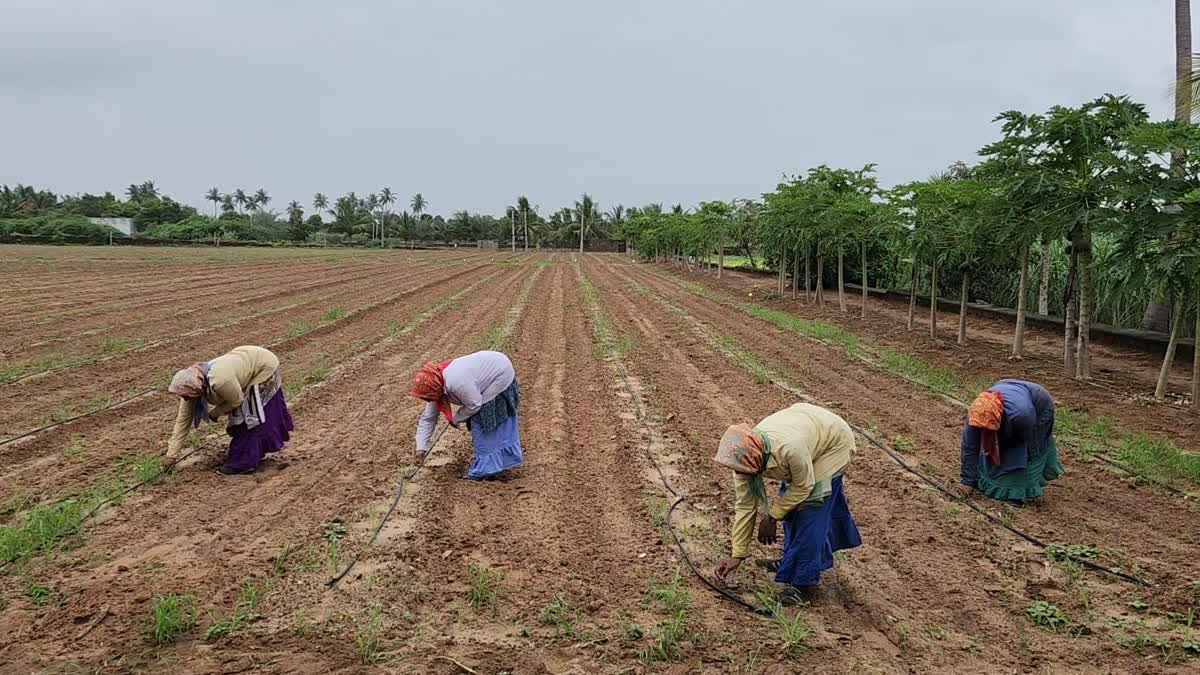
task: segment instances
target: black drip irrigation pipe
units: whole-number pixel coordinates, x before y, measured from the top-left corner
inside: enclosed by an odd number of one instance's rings
[[[671,518],[677,507],[688,500],[687,496],[679,494],[673,487],[653,455],[650,446],[654,433],[629,382],[628,372],[619,360],[614,359],[614,363],[636,410],[638,420],[642,423],[647,435],[645,454],[655,469],[665,489],[675,498],[666,515],[665,522],[681,558],[694,576],[703,584],[722,598],[756,614],[771,615],[770,609],[757,607],[724,589],[701,573],[687,552],[683,542],[673,524]]]
[[[185,453],[165,466],[160,466],[159,470],[152,475],[140,481],[130,485],[97,503],[87,514],[81,517],[74,530],[73,534],[78,532],[105,506],[124,497],[142,487],[156,481],[162,476],[170,472],[181,462],[203,448],[203,446],[199,446]],[[0,564],[1,571],[22,558],[24,556],[15,556]],[[65,499],[56,503],[62,503]]]
[[[857,432],[878,448],[882,450],[902,468],[920,479],[953,501],[960,503],[1024,540],[1040,548],[1046,549],[1047,544],[1033,536],[1007,524],[1002,520],[978,506],[969,500],[953,493],[942,485],[911,466],[895,451],[856,424],[849,423]],[[1103,572],[1144,587],[1152,587],[1150,583],[1142,579],[1102,565],[1086,558],[1067,554],[1067,558],[1074,562],[1097,571]]]
[[[415,468],[408,474],[401,478],[393,500],[389,508],[374,530],[370,538],[355,556],[338,574],[330,578],[325,584],[327,589],[332,589],[346,577],[359,561],[361,557],[370,546],[375,542],[383,528],[397,507],[407,484],[420,470],[426,463],[444,432],[448,429],[449,423],[441,426],[432,440],[429,448]]]
[[[147,395],[158,390],[157,387],[143,390],[117,402],[100,408],[77,415],[61,421],[52,423],[7,439],[0,440],[0,447],[57,427],[62,426],[75,421],[79,419],[112,409]]]

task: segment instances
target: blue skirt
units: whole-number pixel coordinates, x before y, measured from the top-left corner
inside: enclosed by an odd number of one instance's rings
[[[470,418],[469,423],[473,447],[473,456],[465,478],[473,480],[481,480],[498,475],[506,471],[523,465],[523,451],[520,443],[517,410],[519,399],[519,389],[515,380],[508,388],[494,399],[485,404],[478,413]]]
[[[290,434],[294,429],[293,420],[287,407],[283,389],[279,389],[264,406],[267,420],[252,429],[248,429],[244,423],[225,429],[231,440],[224,465],[227,469],[238,472],[248,472],[256,470],[266,454],[281,450],[290,438]]]
[[[804,587],[817,585],[822,572],[833,567],[835,551],[861,546],[862,541],[844,495],[842,475],[831,480],[831,494],[819,505],[797,507],[790,512],[783,522],[784,539],[783,546],[783,556],[775,577],[775,582]]]

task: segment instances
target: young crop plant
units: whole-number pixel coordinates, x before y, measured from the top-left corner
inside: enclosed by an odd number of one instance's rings
[[[541,620],[544,625],[555,626],[559,637],[567,637],[576,639],[581,637],[581,633],[577,625],[579,619],[577,610],[566,600],[557,594],[543,610]]]
[[[149,621],[149,630],[152,637],[157,643],[165,643],[173,641],[178,637],[195,627],[198,614],[198,602],[194,596],[178,595],[172,595],[157,598],[152,602],[151,615]]]
[[[497,588],[500,581],[500,574],[479,565],[473,563],[468,566],[470,581],[467,596],[468,604],[478,610],[486,610],[494,614],[496,610],[497,596]]]
[[[1046,630],[1056,632],[1069,625],[1070,620],[1067,614],[1054,604],[1043,601],[1038,601],[1026,609],[1025,614],[1036,624]]]

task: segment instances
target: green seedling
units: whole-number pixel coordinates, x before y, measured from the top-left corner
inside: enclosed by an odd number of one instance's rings
[[[50,603],[53,595],[52,591],[48,587],[37,584],[32,584],[26,590],[25,595],[34,606],[42,607]]]
[[[541,618],[543,625],[551,625],[555,626],[559,637],[580,638],[580,633],[577,627],[578,617],[578,612],[570,603],[560,596],[556,595],[552,600],[543,610]]]
[[[359,629],[355,637],[355,645],[360,661],[364,665],[373,665],[385,661],[387,656],[382,650],[381,635],[383,631],[382,609],[376,605],[371,611],[364,626]]]
[[[170,642],[195,627],[198,614],[198,602],[194,596],[169,595],[157,598],[153,601],[149,624],[151,636],[156,642],[163,643]]]
[[[467,568],[470,579],[467,598],[469,605],[479,610],[488,610],[494,614],[496,609],[497,589],[500,579],[500,575],[493,571],[473,563]]]
[[[1025,610],[1026,616],[1039,626],[1052,632],[1057,632],[1062,628],[1068,625],[1070,621],[1068,615],[1055,605],[1044,601],[1038,601]]]

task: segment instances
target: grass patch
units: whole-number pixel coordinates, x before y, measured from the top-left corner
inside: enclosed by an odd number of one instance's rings
[[[979,392],[991,386],[992,382],[980,380],[972,382],[964,381],[952,369],[930,363],[912,355],[887,349],[878,351],[881,369],[915,381],[936,392],[962,400],[970,400]]]
[[[124,338],[106,337],[99,348],[99,352],[106,355],[117,354],[139,348],[145,344],[145,340],[138,338]]]
[[[1066,613],[1054,604],[1043,601],[1037,601],[1025,610],[1026,616],[1032,620],[1036,625],[1052,632],[1056,632],[1070,624],[1070,619]]]
[[[467,595],[468,604],[478,610],[487,610],[494,614],[496,609],[497,595],[497,589],[501,578],[499,574],[482,566],[473,563],[468,566],[468,572],[470,579]]]
[[[679,643],[686,635],[687,627],[687,615],[686,610],[681,610],[674,613],[669,621],[660,623],[651,636],[651,644],[646,649],[639,651],[638,657],[642,662],[647,663],[678,660],[681,655]]]
[[[198,613],[198,603],[195,597],[184,595],[169,595],[157,598],[153,601],[149,623],[150,633],[153,639],[159,643],[165,643],[173,641],[179,636],[193,629],[196,625]]]
[[[72,438],[63,448],[62,452],[64,456],[73,459],[77,458],[82,455],[84,448],[84,444],[82,440],[77,438]]]
[[[906,452],[912,449],[915,445],[912,439],[904,435],[900,434],[895,436],[892,446],[899,452]]]
[[[551,625],[556,627],[558,637],[567,637],[577,639],[583,637],[577,625],[578,621],[578,612],[569,602],[557,594],[548,605],[542,610],[541,620],[543,625]]]
[[[296,548],[294,544],[288,543],[284,547],[280,552],[270,558],[272,569],[272,575],[276,577],[281,577],[286,575],[292,568],[291,558]]]
[[[339,307],[334,307],[326,310],[322,315],[321,321],[323,324],[327,324],[335,322],[345,317],[345,310]]]
[[[289,325],[286,332],[286,336],[289,338],[294,338],[310,331],[315,327],[310,321],[299,321]]]
[[[49,587],[38,584],[32,584],[25,590],[25,595],[29,600],[32,605],[39,607],[45,606],[49,604],[53,598],[53,592]]]
[[[1136,433],[1126,437],[1122,445],[1115,452],[1116,458],[1137,473],[1168,483],[1179,481],[1200,485],[1200,456],[1183,452],[1171,442],[1160,438],[1155,438],[1143,433]]]
[[[379,606],[375,606],[371,610],[364,625],[356,632],[355,645],[360,661],[363,665],[374,665],[387,660],[387,655],[382,649],[382,642],[381,637],[383,630],[382,610]]]
[[[497,326],[490,329],[476,348],[475,351],[494,351],[499,349],[505,341],[505,332],[503,326]]]
[[[84,524],[84,518],[104,502],[117,499],[121,492],[133,484],[151,481],[161,475],[161,458],[156,455],[134,453],[120,456],[116,469],[118,476],[99,482],[80,492],[67,495],[57,501],[34,506],[13,522],[0,528],[0,563],[23,561],[36,555],[73,546]]]
[[[261,617],[257,614],[256,609],[262,598],[269,590],[269,584],[259,584],[252,582],[245,582],[240,589],[238,599],[230,616],[219,622],[214,622],[205,632],[204,641],[214,641],[238,631]]]

